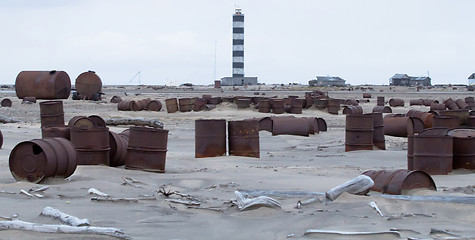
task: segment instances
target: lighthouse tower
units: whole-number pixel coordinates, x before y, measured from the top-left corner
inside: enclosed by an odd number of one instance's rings
[[[225,77],[221,79],[221,85],[226,86],[234,86],[253,85],[257,85],[257,77],[245,77],[244,70],[244,15],[240,8],[236,8],[233,17],[233,28],[232,35],[233,33],[232,43],[232,77]]]

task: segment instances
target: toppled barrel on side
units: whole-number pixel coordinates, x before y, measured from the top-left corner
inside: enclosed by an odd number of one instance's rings
[[[363,173],[363,174],[368,176],[374,181],[374,185],[370,190],[380,192],[387,194],[400,195],[410,190],[417,189],[423,189],[436,190],[436,186],[433,180],[430,175],[422,171],[413,171],[402,169],[398,170],[370,170]]]
[[[305,136],[309,136],[310,132],[309,126],[306,119],[302,118],[299,118],[291,116],[286,116],[282,117],[272,117],[272,134],[273,136],[278,135],[292,135]]]
[[[404,107],[404,103],[405,104],[403,99],[393,98],[392,97],[389,101],[389,105],[392,107],[400,107],[398,106]]]
[[[392,113],[392,111],[391,107],[387,106],[375,106],[372,111],[373,113],[377,112],[386,113]]]
[[[17,97],[21,99],[25,97],[34,97],[37,99],[66,99],[69,97],[71,90],[71,82],[69,77],[67,73],[63,71],[54,71],[23,71],[19,73],[16,79],[15,85],[15,89]]]

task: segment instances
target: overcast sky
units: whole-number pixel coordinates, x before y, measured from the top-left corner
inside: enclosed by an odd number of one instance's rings
[[[350,84],[388,84],[389,78],[396,73],[405,73],[412,76],[431,76],[433,84],[446,83],[467,83],[467,77],[475,71],[475,22],[474,17],[475,1],[467,0],[365,0],[266,0],[199,0],[73,0],[0,0],[0,51],[2,55],[0,67],[0,83],[14,84],[17,74],[23,70],[63,70],[68,73],[73,84],[77,76],[84,71],[93,70],[101,77],[103,84],[139,84],[138,77],[131,79],[140,71],[140,83],[157,85],[190,83],[199,84],[212,84],[216,79],[232,75],[232,15],[236,6],[240,7],[245,15],[245,76],[258,76],[260,83],[306,83],[317,75],[342,77]]]

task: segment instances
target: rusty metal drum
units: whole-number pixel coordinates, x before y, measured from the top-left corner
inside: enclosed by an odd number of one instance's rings
[[[410,170],[414,170],[414,164],[413,149],[414,135],[408,135],[407,138],[407,169]]]
[[[328,103],[328,99],[326,98],[318,98],[314,100],[314,103],[315,107],[319,110],[323,110],[327,108]]]
[[[246,120],[244,121],[228,121],[228,126],[229,155],[260,158],[259,132],[259,124],[257,120]]]
[[[135,101],[136,107],[137,108],[132,108],[132,111],[140,111],[145,110],[145,108],[147,103],[145,101],[141,100],[137,101]]]
[[[413,154],[414,158],[413,165],[415,170],[420,170],[432,175],[445,175],[452,171],[453,167],[453,139],[451,136],[435,135],[415,135],[413,140]]]
[[[461,99],[457,99],[455,102],[459,108],[460,109],[471,109],[471,107],[464,101],[466,100]]]
[[[423,189],[436,190],[436,186],[435,183],[430,175],[422,171],[416,171],[401,169],[397,170],[370,170],[363,173],[365,175],[369,176],[375,182],[371,190],[376,191],[386,194],[398,195],[405,194],[410,190],[417,189]]]
[[[340,111],[340,106],[341,100],[339,99],[328,99],[328,103],[327,108],[328,113],[335,115],[338,115],[339,109]]]
[[[96,127],[106,127],[106,123],[105,120],[101,117],[97,115],[91,115],[87,117],[89,118],[89,120],[93,122],[93,126]]]
[[[466,125],[468,116],[469,116],[469,110],[467,109],[459,109],[457,110],[449,110],[439,111],[439,114],[442,115],[451,116],[455,116],[457,117],[459,121],[459,125]]]
[[[371,94],[369,93],[363,93],[363,98],[371,98]]]
[[[102,89],[102,82],[99,76],[93,71],[87,71],[89,72],[84,72],[82,73],[76,78],[75,85],[76,90],[81,98],[88,100],[94,100],[94,96],[100,93]]]
[[[473,97],[466,97],[465,100],[465,102],[469,105],[472,110],[475,109],[475,98]]]
[[[240,109],[248,108],[250,107],[251,99],[247,98],[238,98],[240,99],[236,99],[236,104],[239,110]]]
[[[198,111],[196,112],[206,109],[207,101],[206,99],[202,98],[198,98],[195,100],[194,107],[193,111]]]
[[[168,139],[168,130],[146,127],[131,127],[130,130],[129,140],[127,150],[127,156],[125,160],[125,168],[128,169],[139,170],[162,173],[165,172],[166,158]]]
[[[410,101],[410,106],[417,105],[415,106],[419,105],[422,106],[420,105],[424,105],[424,103],[422,99],[413,99],[411,100]]]
[[[327,130],[327,125],[326,121],[322,118],[318,117],[317,119],[318,123],[319,131],[324,132],[328,131]]]
[[[384,96],[378,96],[377,99],[377,106],[384,106],[385,104],[385,100]]]
[[[195,158],[214,157],[226,155],[226,119],[199,119],[195,121]]]
[[[459,118],[455,116],[445,115],[435,115],[433,119],[433,127],[438,127],[455,128],[459,126],[460,124]]]
[[[283,116],[281,117],[271,117],[272,121],[272,134],[273,136],[280,135],[290,135],[305,136],[309,136],[310,132],[310,130],[306,119],[304,118],[299,118],[292,116]]]
[[[109,164],[111,167],[115,167],[119,166],[124,165],[125,160],[127,153],[128,138],[125,138],[114,132],[110,131],[109,132],[109,136],[110,156]]]
[[[179,108],[180,112],[189,112],[193,110],[194,104],[193,102],[192,104],[192,99],[190,98],[180,98],[179,100],[178,98],[179,104]]]
[[[113,96],[110,101],[112,103],[118,103],[123,101],[121,97],[119,96]]]
[[[57,177],[66,178],[72,175],[76,169],[77,165],[77,154],[75,148],[71,142],[63,138],[49,138],[45,139],[33,139],[35,140],[21,142],[14,147],[11,152],[9,158],[9,164],[10,170],[14,178],[18,181],[26,181],[36,183],[38,183],[49,177]]]
[[[467,126],[471,127],[475,127],[475,116],[473,115],[469,115],[467,119]]]
[[[345,140],[345,152],[351,151],[362,150],[373,150],[373,115],[369,114],[365,114],[363,115],[346,115]]]
[[[260,99],[260,100],[258,104],[258,112],[265,113],[270,113],[271,109],[270,103],[269,99],[265,98],[264,98]]]
[[[64,138],[68,140],[70,140],[70,128],[69,126],[65,126],[63,127],[43,127],[41,128],[42,136],[43,140],[45,138]]]
[[[167,111],[169,113],[174,113],[178,111],[178,103],[177,98],[170,98],[165,100]]]
[[[446,105],[444,104],[435,103],[431,103],[430,107],[430,111],[435,111],[444,110],[446,109]]]
[[[83,116],[74,116],[73,119],[72,117],[68,123],[68,126],[71,127],[88,127],[86,128],[94,127],[94,123],[89,117]]]
[[[60,127],[65,126],[64,119],[63,102],[61,101],[44,101],[39,103],[40,109],[41,127]]]
[[[373,145],[377,147],[377,148],[381,150],[385,150],[386,149],[385,144],[384,124],[382,113],[372,113],[373,117]]]
[[[271,117],[263,117],[258,120],[259,122],[259,131],[267,131],[272,133],[273,125],[273,121]]]
[[[411,109],[406,114],[406,116],[411,117],[415,117],[421,119],[424,124],[425,128],[430,128],[432,127],[434,114],[432,113],[419,111]]]
[[[392,97],[389,101],[389,105],[392,107],[404,107],[404,103],[405,104],[403,99],[393,98]]]
[[[109,133],[109,129],[106,127],[71,127],[71,141],[76,148],[78,153],[78,165],[110,165],[110,156]]]
[[[63,71],[54,71],[23,71],[19,73],[16,79],[15,85],[15,89],[17,97],[21,99],[25,97],[35,97],[38,99],[66,99],[69,97],[71,89],[71,82],[69,77],[67,73]]]
[[[162,105],[160,101],[158,100],[152,100],[148,103],[147,108],[150,111],[160,111],[162,109]]]
[[[363,108],[360,106],[355,106],[351,105],[353,106],[345,106],[343,109],[342,113],[346,115],[350,115],[359,114],[359,115],[363,114]]]
[[[307,121],[309,128],[309,134],[312,134],[319,133],[318,119],[314,117],[305,117],[305,118]]]
[[[10,107],[12,106],[12,102],[9,98],[5,98],[0,102],[0,106],[3,107]]]
[[[125,100],[127,101],[122,101],[118,102],[118,110],[121,111],[137,111],[138,109],[137,103],[135,101],[131,100]]]
[[[460,168],[469,169],[475,169],[475,129],[471,128],[466,128],[462,129],[453,129],[448,131],[448,135],[453,137],[453,168],[456,169]]]
[[[423,123],[419,118],[405,117],[398,116],[394,117],[389,117],[385,116],[383,119],[384,123],[384,129],[385,135],[393,136],[398,137],[406,137],[422,131],[426,128]]]
[[[272,113],[277,114],[283,114],[285,111],[285,103],[283,99],[272,99],[271,101]]]
[[[444,101],[445,106],[446,104],[447,109],[452,110],[458,110],[459,108],[455,101],[452,99],[450,98]]]
[[[344,104],[350,106],[358,106],[359,104],[360,103],[356,100],[354,99],[348,99],[346,100],[345,100]]]
[[[302,110],[304,102],[304,99],[303,99],[296,98],[291,100],[290,109],[290,113],[295,114],[302,114]]]
[[[37,101],[36,97],[24,97],[22,101],[22,105],[24,103],[36,103]]]
[[[387,106],[375,106],[372,111],[373,113],[377,112],[386,113],[392,113],[392,111],[391,107]]]

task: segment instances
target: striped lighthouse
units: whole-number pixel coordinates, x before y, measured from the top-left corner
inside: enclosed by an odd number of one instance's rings
[[[235,14],[233,14],[233,52],[232,57],[233,55],[232,68],[233,72],[232,77],[244,77],[244,14],[242,14],[240,7],[235,9]]]

